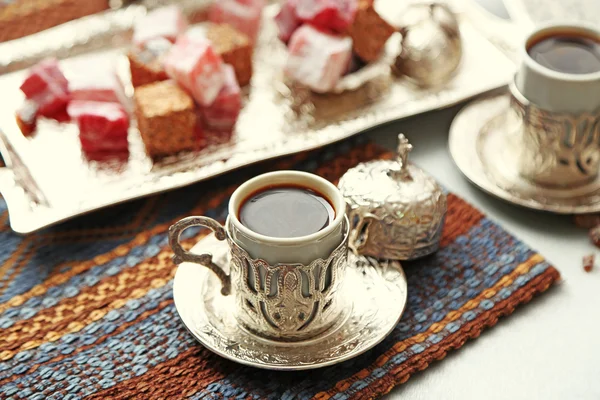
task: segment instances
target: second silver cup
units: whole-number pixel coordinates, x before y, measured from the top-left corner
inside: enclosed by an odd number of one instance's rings
[[[511,107],[520,123],[520,128],[516,131],[515,149],[518,154],[518,168],[521,175],[539,185],[566,187],[583,185],[597,178],[600,166],[600,71],[587,73],[571,73],[555,70],[541,64],[528,53],[531,47],[542,40],[561,35],[581,36],[600,43],[600,32],[596,27],[583,24],[550,24],[537,29],[527,37],[521,51],[522,63],[510,87],[511,99]]]

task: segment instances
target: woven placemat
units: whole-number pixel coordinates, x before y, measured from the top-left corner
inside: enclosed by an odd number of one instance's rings
[[[61,399],[90,398],[222,398],[323,399],[376,398],[404,382],[415,372],[444,357],[449,350],[458,348],[522,304],[551,286],[560,274],[540,256],[457,196],[449,194],[449,210],[441,249],[436,255],[404,265],[409,285],[408,306],[402,320],[390,336],[366,354],[336,366],[305,372],[269,372],[239,365],[216,356],[195,342],[179,321],[172,299],[172,283],[175,270],[167,244],[167,229],[176,219],[193,214],[225,219],[227,199],[237,185],[255,174],[269,170],[292,168],[313,171],[333,181],[358,162],[389,155],[374,145],[352,141],[334,145],[320,151],[261,165],[180,190],[108,209],[25,238],[14,235],[8,228],[5,204],[0,203],[0,398]],[[205,233],[196,231],[187,240],[190,245]]]

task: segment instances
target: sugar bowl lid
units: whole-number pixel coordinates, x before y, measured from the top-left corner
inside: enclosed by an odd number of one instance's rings
[[[408,162],[408,156],[413,147],[402,133],[398,137],[397,159],[393,160],[376,160],[360,164],[346,172],[340,181],[338,186],[348,205],[348,211],[351,222],[350,247],[357,253],[381,258],[407,260],[430,254],[438,248],[440,235],[446,212],[446,197],[440,185],[432,177],[416,166]]]

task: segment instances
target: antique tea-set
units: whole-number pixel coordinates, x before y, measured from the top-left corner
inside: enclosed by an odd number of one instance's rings
[[[338,187],[319,177],[304,172],[282,171],[265,174],[244,183],[234,192],[229,203],[229,216],[224,226],[207,217],[187,217],[172,226],[169,233],[175,263],[181,264],[174,279],[174,300],[183,323],[201,344],[222,356],[244,364],[270,369],[293,370],[315,368],[341,362],[368,350],[388,335],[400,319],[407,301],[407,282],[399,262],[427,256],[438,249],[446,212],[446,194],[433,178],[406,160],[412,147],[402,133],[399,137],[397,160],[376,160],[353,167],[340,179]],[[451,127],[450,150],[460,169],[475,183],[487,191],[521,205],[558,212],[581,213],[600,209],[598,174],[600,159],[600,34],[595,28],[581,25],[553,25],[540,28],[525,40],[523,61],[510,88],[510,98],[498,97],[477,102],[461,112]],[[185,251],[178,241],[185,228],[197,225],[211,228],[215,235],[200,241],[201,255]],[[506,153],[510,152],[514,164],[507,168]],[[408,66],[397,61],[395,68]],[[511,118],[516,127],[506,122]]]
[[[245,364],[272,369],[298,369],[319,367],[339,362],[362,353],[378,343],[395,327],[406,305],[407,283],[398,260],[409,260],[433,253],[438,247],[446,211],[446,197],[441,188],[431,177],[407,161],[412,145],[400,134],[397,160],[379,160],[360,164],[346,173],[339,182],[339,188],[320,177],[305,172],[281,171],[261,175],[246,182],[233,193],[228,206],[229,216],[224,226],[207,217],[188,217],[171,226],[169,236],[175,263],[191,262],[203,265],[206,269],[190,264],[181,264],[175,277],[174,294],[176,306],[185,325],[200,342],[220,355]],[[199,246],[205,254],[195,254],[184,250],[178,241],[184,229],[196,225],[209,227],[215,235],[201,241]]]

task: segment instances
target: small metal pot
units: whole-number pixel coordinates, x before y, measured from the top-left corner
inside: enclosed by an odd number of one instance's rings
[[[341,179],[338,186],[346,200],[351,228],[349,239],[349,247],[357,254],[372,256],[380,259],[411,260],[431,254],[438,249],[447,209],[446,196],[438,183],[427,173],[407,161],[408,155],[412,147],[404,135],[399,134],[398,156],[396,160],[377,160],[361,164],[347,171]]]

